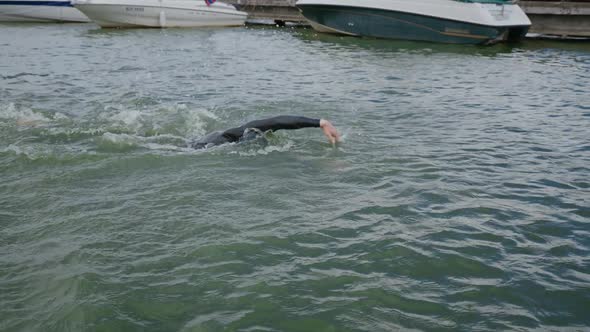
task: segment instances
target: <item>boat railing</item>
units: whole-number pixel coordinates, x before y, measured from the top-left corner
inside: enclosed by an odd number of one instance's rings
[[[517,0],[455,0],[455,1],[471,3],[477,3],[496,4],[501,4],[499,5],[506,4],[513,4],[517,2]]]

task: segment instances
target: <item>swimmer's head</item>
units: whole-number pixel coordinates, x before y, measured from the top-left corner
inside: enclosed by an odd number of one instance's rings
[[[192,141],[190,144],[191,147],[197,149],[202,149],[210,147],[216,145],[226,143],[226,140],[223,139],[222,133],[221,131],[217,131],[209,134],[199,139]]]
[[[263,132],[257,128],[248,128],[246,129],[245,129],[240,141],[248,141],[256,139],[260,137],[263,137]]]

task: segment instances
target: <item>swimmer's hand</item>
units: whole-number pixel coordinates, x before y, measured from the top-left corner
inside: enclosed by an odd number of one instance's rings
[[[338,132],[334,126],[327,120],[323,119],[320,119],[320,127],[323,131],[324,134],[333,145],[340,141],[340,136]]]

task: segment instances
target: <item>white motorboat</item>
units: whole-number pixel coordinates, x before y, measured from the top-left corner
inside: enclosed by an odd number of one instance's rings
[[[39,1],[23,0],[17,1],[0,1],[0,22],[30,22],[34,23],[55,22],[90,22],[89,18],[73,7],[69,0]]]
[[[247,13],[239,11],[231,5],[219,2],[198,0],[72,0],[74,6],[103,28],[160,27],[204,27],[227,26],[239,26],[244,25],[247,18]]]
[[[430,41],[446,43],[477,44],[487,44],[502,41],[519,41],[526,35],[531,23],[522,9],[512,0],[351,0],[300,0],[295,4],[316,31],[382,38]]]

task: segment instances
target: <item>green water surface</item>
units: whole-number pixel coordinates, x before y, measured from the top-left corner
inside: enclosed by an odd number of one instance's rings
[[[524,44],[481,47],[390,41],[319,35],[309,29],[273,28],[102,30],[93,25],[0,25],[0,331],[490,331],[581,331],[590,329],[590,48],[589,44],[528,41]],[[343,135],[343,143],[333,148],[316,128],[267,134],[266,141],[231,144],[204,151],[187,149],[187,142],[208,133],[280,113],[330,119]]]

